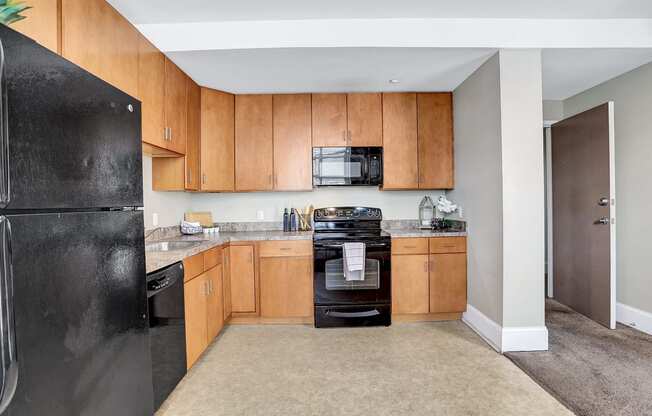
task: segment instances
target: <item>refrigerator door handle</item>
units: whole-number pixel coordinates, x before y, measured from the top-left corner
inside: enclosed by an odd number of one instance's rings
[[[5,71],[5,61],[4,46],[0,40],[0,208],[5,208],[9,205],[10,201],[9,148],[8,125],[8,103]]]
[[[2,376],[2,383],[0,386],[0,414],[4,413],[12,400],[16,390],[18,378],[18,365],[16,349],[13,291],[13,274],[11,256],[11,229],[9,220],[5,216],[0,216],[0,321],[0,360]]]

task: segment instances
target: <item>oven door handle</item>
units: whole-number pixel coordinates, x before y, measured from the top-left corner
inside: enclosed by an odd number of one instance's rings
[[[380,315],[380,312],[376,309],[374,309],[369,311],[351,312],[326,311],[326,315],[337,318],[359,318],[372,317]]]
[[[343,248],[343,244],[323,244],[315,243],[315,247],[322,248]],[[365,243],[365,246],[368,247],[374,248],[389,247],[389,243]]]

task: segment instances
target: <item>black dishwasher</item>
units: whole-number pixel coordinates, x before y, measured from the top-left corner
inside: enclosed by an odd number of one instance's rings
[[[154,407],[156,411],[186,374],[186,349],[184,299],[184,271],[182,262],[170,266],[147,275],[147,282],[148,304],[154,399]]]

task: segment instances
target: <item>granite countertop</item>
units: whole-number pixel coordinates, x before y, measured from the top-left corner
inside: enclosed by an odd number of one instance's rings
[[[280,240],[312,240],[312,232],[255,231],[243,231],[239,232],[221,232],[213,234],[191,235],[179,235],[157,241],[197,241],[202,243],[186,249],[166,251],[146,251],[146,272],[149,273],[170,265],[189,257],[225,243],[243,241]],[[158,242],[155,240],[147,241],[148,244]]]
[[[146,251],[146,272],[149,273],[173,264],[186,258],[223,244],[231,242],[246,241],[287,240],[312,240],[313,231],[301,232],[263,231],[237,231],[235,232],[221,232],[213,234],[206,234],[189,236],[183,235],[172,236],[158,241],[197,241],[201,243],[189,248],[167,251]],[[425,237],[442,237],[467,236],[467,232],[453,231],[439,231],[423,230],[411,227],[385,229],[384,231],[392,237]],[[158,240],[153,240],[146,243],[154,243]]]

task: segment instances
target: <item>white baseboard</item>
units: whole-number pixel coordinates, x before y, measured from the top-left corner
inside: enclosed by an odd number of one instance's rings
[[[616,320],[621,323],[648,334],[652,335],[652,313],[647,312],[621,303],[617,303],[616,308]]]
[[[471,305],[467,305],[467,310],[463,315],[462,321],[482,337],[489,345],[497,351],[502,353],[506,352],[525,351],[541,351],[548,350],[548,332],[546,326],[534,327],[512,327],[504,328],[475,308]]]
[[[502,352],[535,351],[548,351],[548,329],[544,326],[539,326],[537,327],[511,327],[502,329]]]
[[[462,321],[466,324],[479,335],[493,348],[497,351],[501,353],[502,338],[501,336],[502,330],[501,326],[496,323],[470,304],[467,304],[467,311],[463,313]]]

